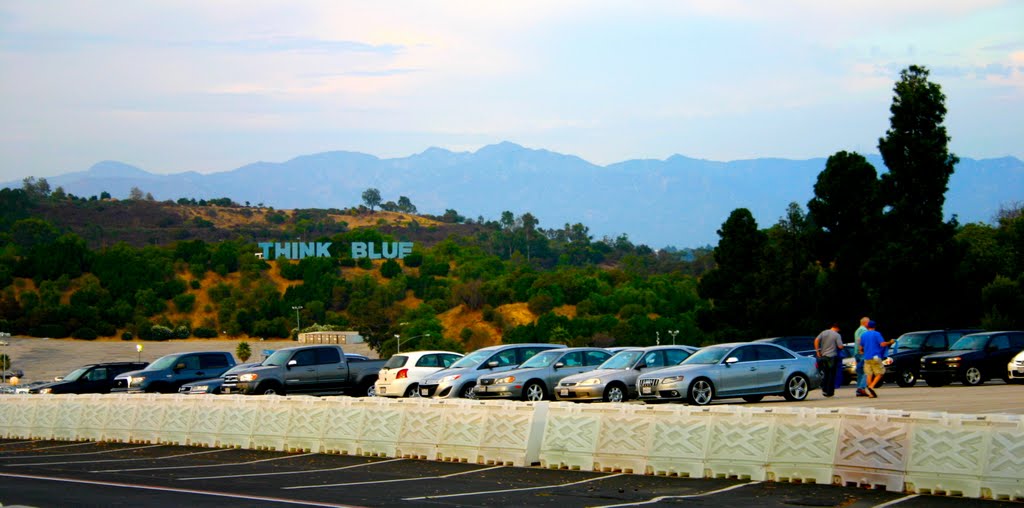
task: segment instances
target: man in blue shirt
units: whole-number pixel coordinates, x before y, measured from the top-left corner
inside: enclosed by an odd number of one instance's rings
[[[867,392],[869,397],[873,398],[877,397],[874,389],[882,379],[884,374],[884,368],[882,361],[885,355],[884,351],[886,347],[892,344],[892,341],[885,341],[881,334],[875,330],[876,325],[875,321],[869,321],[867,325],[867,331],[861,335],[859,349],[864,359],[864,372],[867,378]]]

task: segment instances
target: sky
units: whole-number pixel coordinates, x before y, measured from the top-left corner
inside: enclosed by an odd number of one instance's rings
[[[383,157],[404,157],[434,146],[462,152],[505,140],[578,156],[600,165],[636,158],[664,159],[674,154],[721,161],[762,157],[813,158],[848,150],[873,154],[888,125],[893,83],[908,64],[925,65],[946,94],[951,151],[963,157],[1024,156],[1024,2],[989,0],[812,0],[530,1],[266,1],[6,0],[0,4],[0,182],[80,171],[101,160],[119,160],[156,173],[227,171],[254,161],[284,161],[300,155],[335,150],[359,151]]]

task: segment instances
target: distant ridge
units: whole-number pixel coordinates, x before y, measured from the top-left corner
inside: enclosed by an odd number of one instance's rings
[[[595,237],[628,235],[631,241],[658,248],[669,245],[691,247],[717,243],[717,230],[733,208],[750,208],[761,227],[768,227],[784,215],[790,201],[804,206],[813,195],[813,185],[827,158],[801,160],[765,158],[724,162],[689,158],[679,154],[663,159],[633,159],[600,167],[574,155],[524,147],[507,141],[479,148],[476,152],[453,152],[436,146],[407,157],[384,159],[358,152],[334,151],[299,156],[284,162],[255,162],[232,170],[208,174],[192,172],[158,175],[118,161],[101,161],[85,171],[46,177],[51,186],[81,196],[97,195],[104,191],[123,198],[135,186],[159,199],[228,197],[238,202],[262,203],[279,208],[341,208],[361,204],[361,192],[370,187],[378,188],[386,202],[407,195],[422,213],[442,214],[446,209],[454,209],[464,216],[497,219],[505,209],[518,215],[529,211],[540,219],[542,228],[558,228],[567,223],[584,223]],[[948,216],[957,215],[961,223],[990,221],[1000,206],[1024,199],[1024,161],[1011,157],[978,160],[962,157],[950,182],[945,209]],[[879,155],[866,156],[880,173],[885,170]],[[21,181],[3,183],[3,187],[21,187]]]

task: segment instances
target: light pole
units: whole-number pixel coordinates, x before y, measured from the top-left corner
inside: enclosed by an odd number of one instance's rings
[[[0,362],[0,370],[2,370],[2,379],[4,384],[8,383],[7,382],[7,372],[9,365],[10,361],[10,357],[6,354],[7,346],[9,346],[9,341],[5,339],[11,336],[11,334],[6,332],[0,332],[0,346],[4,346],[4,351],[3,356],[6,361]]]
[[[676,337],[679,332],[679,330],[669,330],[668,332],[672,337],[672,344],[675,345],[676,343]]]
[[[138,362],[141,362],[141,353],[143,350],[143,345],[141,344],[137,344],[136,346],[138,357]]]
[[[395,334],[394,336],[396,339],[396,353],[400,353],[400,346],[402,342],[407,342],[414,339],[421,337],[429,337],[430,333],[428,332],[426,333],[405,339],[405,341],[401,340],[400,334]]]
[[[656,345],[660,346],[660,332],[656,331]]]
[[[300,322],[300,316],[299,311],[303,309],[303,306],[299,305],[300,306],[292,306],[292,309],[295,310],[296,314],[296,320],[297,324],[296,329],[296,339],[298,339],[298,335],[301,329]]]

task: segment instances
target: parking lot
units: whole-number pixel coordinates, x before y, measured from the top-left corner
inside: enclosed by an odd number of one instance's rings
[[[907,507],[980,506],[984,507],[1021,506],[1015,503],[946,497],[904,495],[900,493],[837,486],[755,482],[732,479],[696,479],[452,463],[398,459],[151,445],[0,440],[0,503],[34,506],[181,506],[201,507],[294,505],[303,506],[527,506],[596,507],[684,504],[707,506],[894,506]]]

